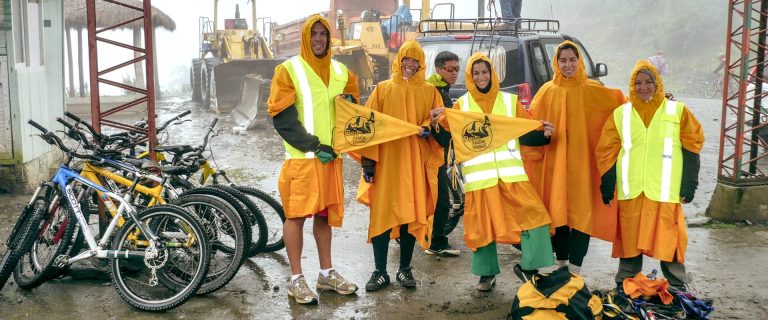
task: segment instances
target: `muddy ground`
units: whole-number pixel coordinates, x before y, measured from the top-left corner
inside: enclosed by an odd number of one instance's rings
[[[302,306],[289,301],[286,295],[286,281],[289,271],[285,250],[248,259],[234,280],[220,291],[193,299],[176,309],[160,314],[140,313],[122,301],[112,287],[107,273],[89,264],[81,265],[70,275],[53,281],[31,291],[24,291],[11,282],[0,292],[0,319],[36,319],[55,318],[108,319],[116,318],[151,319],[167,318],[186,319],[394,319],[463,319],[467,318],[500,319],[507,313],[520,282],[515,279],[510,267],[519,259],[519,253],[510,246],[500,246],[502,269],[496,290],[488,294],[478,294],[474,288],[477,278],[469,273],[470,251],[462,244],[460,226],[450,237],[452,244],[463,252],[460,258],[438,258],[415,251],[413,263],[418,286],[417,290],[406,290],[396,283],[374,294],[361,291],[352,297],[321,293],[319,306]],[[746,226],[715,224],[704,227],[689,228],[689,244],[686,262],[693,289],[700,296],[714,299],[717,310],[713,319],[768,319],[768,277],[765,272],[768,261],[768,225]],[[202,128],[215,116],[222,117],[218,127],[224,130],[212,142],[215,161],[240,182],[266,190],[276,196],[276,181],[283,155],[280,139],[271,127],[240,134],[232,132],[239,119],[236,115],[217,115],[181,98],[169,98],[158,103],[159,121],[188,109],[193,111],[192,122],[172,128],[169,143],[200,144]],[[335,268],[362,288],[373,270],[372,248],[365,242],[369,217],[366,208],[354,201],[359,169],[351,159],[345,163],[346,215],[343,228],[334,230],[333,254]],[[715,184],[720,109],[718,100],[679,98],[690,107],[705,127],[707,139],[702,156],[701,186],[693,203],[684,207],[690,221],[698,220],[706,209]],[[619,261],[610,258],[610,244],[594,239],[581,272],[592,289],[613,287],[613,276]],[[0,195],[0,251],[5,249],[3,243],[28,195]],[[311,287],[316,283],[318,265],[314,243],[309,235],[305,238],[304,269]],[[397,266],[398,246],[391,242],[389,274],[393,277]],[[658,267],[658,263],[646,259],[645,272]],[[311,225],[307,224],[306,235],[311,234]]]

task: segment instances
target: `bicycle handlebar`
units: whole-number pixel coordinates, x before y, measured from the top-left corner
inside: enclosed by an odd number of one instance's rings
[[[158,133],[166,129],[171,123],[184,117],[190,114],[191,114],[191,110],[187,110],[165,122],[165,123],[160,126],[162,127],[157,128],[157,131]]]
[[[102,140],[103,139],[103,135],[99,133],[97,133],[95,129],[88,123],[82,120],[82,119],[68,111],[65,111],[64,114],[68,117],[72,119],[76,122],[75,126],[78,124],[83,124],[89,131],[94,138],[98,140]]]
[[[62,140],[52,132],[48,130],[33,120],[29,118],[28,123],[42,132],[41,137],[48,143],[56,146],[68,155],[73,157],[85,159],[98,159],[93,156],[86,154],[80,154],[72,150],[65,146]]]

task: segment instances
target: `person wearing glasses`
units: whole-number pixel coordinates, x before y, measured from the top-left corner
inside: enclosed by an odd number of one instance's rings
[[[448,149],[445,149],[444,156],[445,164],[439,168],[437,176],[438,180],[438,193],[434,216],[432,235],[432,241],[430,247],[425,253],[442,257],[458,257],[462,251],[452,248],[448,240],[446,230],[446,225],[450,208],[449,209],[450,201],[449,197],[450,189],[450,181],[447,173],[448,155]],[[459,63],[459,58],[455,53],[448,51],[441,51],[436,57],[434,62],[435,72],[426,80],[436,87],[442,98],[444,108],[449,108],[454,104],[449,94],[450,88],[457,80],[460,68]],[[433,134],[436,139],[440,138]]]

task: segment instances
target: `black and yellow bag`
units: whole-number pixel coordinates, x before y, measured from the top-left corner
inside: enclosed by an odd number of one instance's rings
[[[582,277],[569,272],[566,266],[550,274],[537,275],[520,287],[514,300],[510,313],[507,317],[508,320],[523,320],[584,319],[602,319],[602,304],[599,297],[593,295],[586,286]]]

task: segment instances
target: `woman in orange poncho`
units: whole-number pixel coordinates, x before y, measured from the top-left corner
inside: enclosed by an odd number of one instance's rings
[[[463,163],[462,172],[465,178],[464,240],[473,253],[472,257],[471,272],[480,277],[476,290],[481,291],[491,291],[496,284],[495,275],[500,273],[496,243],[520,244],[522,231],[522,255],[520,263],[513,268],[516,275],[525,281],[536,273],[536,269],[553,265],[552,250],[549,235],[549,218],[546,209],[525,174],[517,145],[544,145],[549,143],[549,137],[553,131],[550,123],[544,122],[544,131],[531,131],[503,147],[478,156]],[[511,117],[530,118],[515,94],[500,92],[498,77],[488,56],[478,52],[469,57],[465,73],[467,93],[458,99],[453,108],[469,112],[476,112]],[[437,140],[445,146],[450,134],[439,128]],[[447,128],[447,122],[441,120],[441,128]],[[440,114],[442,110],[438,109],[433,113]]]
[[[366,286],[367,291],[379,290],[389,284],[389,277],[386,270],[388,245],[390,239],[400,238],[400,263],[397,279],[404,287],[411,288],[416,286],[410,264],[415,243],[419,242],[423,249],[428,248],[432,215],[437,197],[437,169],[442,163],[442,150],[437,143],[429,138],[430,110],[443,105],[441,96],[434,86],[425,81],[425,54],[416,41],[407,41],[401,47],[391,69],[392,78],[378,84],[367,101],[366,106],[372,109],[414,124],[422,126],[422,133],[417,136],[410,136],[361,150],[359,152],[366,182],[361,182],[360,188],[369,191],[370,221],[368,237],[373,246],[376,268]]]
[[[268,111],[273,120],[275,129],[283,138],[288,158],[283,164],[278,181],[278,187],[287,218],[284,224],[284,239],[292,274],[288,294],[299,303],[306,304],[317,303],[317,297],[308,287],[302,273],[301,262],[303,243],[303,228],[306,218],[314,216],[313,233],[317,246],[321,269],[317,288],[333,290],[343,294],[351,294],[357,290],[357,286],[345,280],[332,268],[331,255],[331,227],[341,227],[343,210],[342,160],[333,152],[331,138],[334,125],[332,100],[339,94],[345,94],[355,99],[359,98],[357,78],[340,63],[331,59],[329,25],[321,15],[313,15],[308,18],[303,27],[300,56],[292,58],[276,67],[268,102]],[[312,122],[308,127],[305,123],[309,114],[314,114]],[[314,95],[314,99],[306,99],[307,89]]]
[[[702,127],[696,118],[682,103],[664,99],[662,79],[655,67],[646,60],[641,60],[635,66],[630,79],[630,101],[616,110],[604,125],[596,152],[597,165],[603,176],[601,190],[603,202],[615,208],[613,197],[618,187],[618,233],[613,245],[613,257],[621,258],[618,272],[615,280],[620,285],[624,279],[633,277],[642,270],[642,254],[661,260],[661,269],[671,286],[683,289],[686,282],[684,263],[687,240],[686,225],[681,203],[687,203],[692,200],[698,183],[699,155],[704,140]]]
[[[530,180],[547,208],[552,221],[551,227],[555,229],[553,244],[559,266],[568,265],[571,272],[578,273],[588,249],[590,236],[611,241],[615,233],[616,208],[607,208],[601,204],[599,195],[593,195],[593,191],[599,189],[600,177],[594,159],[594,151],[602,126],[613,110],[625,100],[620,90],[607,88],[598,82],[587,78],[582,56],[574,42],[565,41],[558,46],[553,63],[554,79],[542,86],[533,99],[530,111],[534,119],[551,121],[556,128],[550,144],[544,147],[523,148],[523,155]]]

